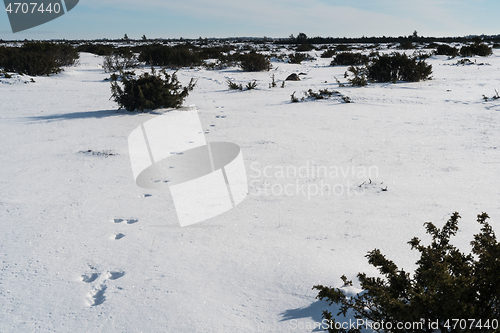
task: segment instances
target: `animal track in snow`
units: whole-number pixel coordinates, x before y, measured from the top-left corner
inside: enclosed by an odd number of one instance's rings
[[[118,233],[118,234],[112,236],[112,239],[118,240],[123,238],[124,237],[126,236],[122,233]]]
[[[113,280],[119,279],[125,275],[125,272],[121,271],[111,271],[107,273],[108,279]]]
[[[119,223],[126,222],[128,224],[133,224],[138,222],[138,219],[126,219],[120,218],[116,218],[111,220],[115,223]]]
[[[105,297],[105,291],[107,288],[107,286],[103,284],[100,285],[96,287],[93,287],[91,292],[87,294],[87,303],[91,306],[97,306],[103,304],[106,298]]]
[[[104,303],[106,299],[105,294],[106,289],[108,288],[106,284],[107,281],[113,281],[119,279],[125,275],[125,271],[107,271],[106,274],[92,273],[82,275],[82,282],[88,283],[97,282],[92,288],[90,292],[86,296],[86,301],[89,306],[96,306],[100,305]],[[118,287],[117,289],[119,290],[123,289]]]
[[[94,273],[90,274],[86,274],[82,275],[82,281],[86,283],[90,283],[94,281],[98,278],[99,274],[97,273]]]

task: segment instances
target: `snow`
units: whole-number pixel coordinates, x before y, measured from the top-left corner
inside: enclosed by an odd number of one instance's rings
[[[429,241],[422,224],[430,220],[440,228],[454,211],[461,212],[460,232],[453,241],[466,252],[472,235],[480,229],[475,221],[477,213],[488,212],[494,230],[500,230],[500,130],[500,101],[483,101],[482,94],[491,97],[499,89],[500,49],[490,57],[476,59],[489,65],[450,66],[458,60],[436,55],[427,60],[433,67],[433,80],[415,83],[373,84],[366,87],[337,87],[335,77],[342,81],[346,67],[329,67],[330,59],[318,59],[297,65],[274,61],[271,72],[245,73],[235,67],[214,71],[197,68],[179,70],[178,77],[185,84],[196,77],[197,85],[184,104],[197,106],[207,141],[234,142],[241,147],[247,170],[250,195],[231,211],[198,224],[180,228],[169,190],[145,190],[135,185],[128,155],[127,137],[133,129],[164,111],[143,114],[120,111],[110,97],[110,84],[100,66],[103,58],[82,52],[79,65],[49,77],[14,76],[10,79],[0,78],[0,157],[0,332],[310,332],[321,319],[321,312],[328,304],[316,300],[312,286],[319,284],[341,287],[343,273],[358,288],[356,273],[376,274],[364,256],[376,247],[407,272],[414,269],[417,255],[406,242],[415,236]],[[290,103],[290,94],[327,88],[351,97],[352,103],[341,103],[337,98]],[[256,79],[257,90],[230,91],[226,79],[244,84]],[[292,73],[305,73],[298,82],[280,83]],[[278,87],[268,88],[274,73]]]

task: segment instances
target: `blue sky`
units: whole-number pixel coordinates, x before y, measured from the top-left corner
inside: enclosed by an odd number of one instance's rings
[[[394,36],[409,35],[416,29],[421,36],[461,36],[473,34],[482,34],[493,35],[500,34],[500,21],[497,16],[500,11],[500,0],[457,1],[445,0],[355,0],[347,1],[325,0],[254,0],[250,1],[232,0],[191,0],[173,1],[151,0],[136,1],[128,0],[80,0],[79,4],[71,11],[62,17],[37,27],[16,34],[12,33],[6,12],[0,13],[0,39],[8,40],[19,39],[72,39],[121,38],[126,34],[131,38],[140,38],[143,34],[150,38],[179,38],[253,36],[284,37],[301,32],[306,33],[309,37],[318,36],[329,37]]]

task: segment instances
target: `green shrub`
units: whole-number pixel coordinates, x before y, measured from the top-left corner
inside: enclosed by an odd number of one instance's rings
[[[296,51],[299,52],[307,52],[315,49],[315,47],[313,45],[309,44],[305,43],[307,44],[301,44],[297,46]]]
[[[122,50],[118,50],[114,52],[110,55],[105,56],[102,66],[105,72],[109,73],[114,72],[120,72],[128,69],[137,68],[139,65],[136,55],[129,49],[124,49]]]
[[[436,49],[436,54],[439,55],[445,55],[454,57],[458,55],[459,51],[457,48],[450,46],[446,44],[440,44],[442,45],[438,45]]]
[[[77,51],[80,52],[84,52],[91,53],[97,55],[103,56],[106,55],[110,55],[114,52],[115,48],[114,46],[106,44],[96,44],[86,43],[88,44],[84,44],[77,47]]]
[[[189,67],[202,65],[203,63],[200,53],[194,50],[188,45],[167,46],[159,44],[154,44],[150,45],[145,45],[139,48],[140,53],[139,56],[139,61],[143,62],[149,65],[157,66],[176,67]]]
[[[335,49],[329,49],[327,50],[326,50],[321,54],[321,58],[332,58],[336,53]]]
[[[20,73],[34,76],[55,74],[61,71],[63,66],[71,66],[76,64],[79,57],[77,50],[70,45],[66,44],[58,44],[50,42],[41,42],[26,42],[20,47],[0,47],[0,67],[7,71]]]
[[[252,81],[248,83],[247,82],[246,89],[248,90],[252,90],[256,88],[257,86],[257,84],[255,80],[253,81]]]
[[[415,56],[411,57],[405,54],[398,53],[381,55],[374,59],[367,67],[367,76],[370,81],[377,82],[395,82],[401,80],[401,81],[416,82],[423,80],[429,79],[432,72],[432,65],[427,64],[424,60],[420,60]]]
[[[289,55],[288,58],[289,58],[288,62],[291,64],[300,64],[302,61],[307,60],[314,60],[314,58],[305,53],[296,52],[294,53]]]
[[[240,56],[240,67],[245,71],[253,72],[260,71],[267,71],[271,68],[271,64],[269,58],[264,55],[253,51],[249,52]]]
[[[127,109],[129,111],[141,111],[172,107],[176,108],[180,107],[187,96],[194,88],[196,83],[192,78],[188,85],[183,87],[178,80],[175,72],[169,75],[164,68],[158,73],[151,67],[151,73],[145,73],[136,78],[135,72],[126,72],[119,75],[113,74],[111,84],[112,97],[119,107]],[[121,84],[117,82],[121,78]]]
[[[408,49],[415,49],[415,44],[413,42],[409,41],[404,41],[399,44],[398,48],[401,49],[407,50]]]
[[[335,45],[335,50],[338,52],[346,52],[351,50],[351,47],[348,45],[344,44],[340,44],[336,46]]]
[[[460,50],[460,55],[464,57],[469,57],[474,55],[483,56],[488,56],[492,54],[492,48],[487,45],[483,43],[474,43],[474,44],[463,46]]]
[[[380,323],[415,323],[422,322],[422,327],[399,329],[394,324],[392,332],[500,332],[497,325],[493,326],[491,321],[500,319],[500,245],[490,225],[486,220],[490,217],[485,213],[478,215],[477,221],[482,227],[480,233],[476,234],[471,242],[473,253],[465,254],[451,244],[450,238],[457,234],[459,214],[455,212],[440,230],[431,222],[425,223],[426,230],[432,237],[432,243],[427,246],[422,245],[420,239],[414,238],[408,242],[412,249],[418,251],[420,255],[415,272],[411,275],[386,258],[377,248],[366,255],[369,263],[378,269],[382,277],[368,277],[364,272],[357,275],[363,291],[352,297],[348,297],[341,288],[334,288],[317,285],[312,288],[319,291],[316,298],[341,305],[337,316],[345,315],[351,310],[356,319]],[[328,332],[360,332],[360,329],[336,329],[335,319],[331,312],[325,310],[322,315],[329,323]],[[344,286],[352,285],[352,281],[348,281],[346,277],[342,276]],[[467,324],[456,326],[457,320]]]
[[[345,75],[345,78],[347,78],[349,83],[353,86],[365,86],[368,84],[367,77],[367,71],[366,67],[362,67],[350,66],[347,71]],[[337,80],[339,87],[341,83]],[[348,72],[351,72],[351,75],[348,74]]]
[[[207,47],[203,47],[198,49],[198,51],[197,51],[202,59],[219,59],[227,57],[230,52],[235,49],[235,47],[231,45],[220,45],[222,46]]]
[[[367,56],[360,53],[343,52],[338,54],[337,54],[330,64],[332,66],[354,66],[363,65],[367,63],[368,62],[368,58]]]
[[[238,84],[234,82],[229,79],[227,79],[227,83],[230,90],[243,90],[242,84]]]

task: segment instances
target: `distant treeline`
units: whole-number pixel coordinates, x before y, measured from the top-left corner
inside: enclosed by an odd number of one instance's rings
[[[345,38],[323,37],[302,38],[298,37],[274,40],[274,44],[334,44],[357,43],[369,43],[373,44],[390,43],[405,43],[409,42],[420,43],[434,43],[438,42],[443,43],[466,43],[471,42],[479,37],[484,42],[500,42],[500,35],[495,35],[493,36],[484,36],[450,37],[427,37],[413,36],[385,37],[387,36],[377,37]]]
[[[306,55],[298,52],[317,50],[325,50],[321,57],[326,58],[332,57],[339,52],[350,51],[353,47],[347,44],[366,44],[366,48],[374,48],[380,44],[393,44],[390,48],[407,49],[419,48],[436,49],[436,54],[470,56],[475,55],[486,56],[491,54],[492,48],[500,48],[500,35],[490,36],[452,37],[447,38],[421,37],[415,32],[411,36],[403,37],[324,38],[320,37],[309,38],[303,33],[283,39],[251,38],[212,39],[176,40],[150,40],[145,38],[135,41],[130,39],[87,41],[82,40],[36,41],[7,42],[0,40],[0,70],[8,72],[14,72],[36,76],[54,74],[60,72],[64,66],[74,65],[78,60],[80,51],[108,57],[108,62],[125,60],[138,64],[178,68],[185,67],[204,66],[208,69],[221,69],[231,66],[240,65],[246,70],[253,70],[255,66],[265,69],[269,67],[269,58],[286,59],[292,63],[299,63],[307,59]],[[280,45],[285,45],[287,49],[296,51],[293,55],[280,54]],[[462,48],[445,44],[458,43],[462,44]],[[266,51],[269,53],[261,54],[256,51]],[[349,56],[341,54],[337,57]],[[333,48],[328,46],[338,44]]]
[[[485,42],[491,42],[500,43],[500,35],[489,35],[453,37],[423,37],[415,34],[407,36],[389,37],[384,36],[380,37],[357,37],[353,38],[343,37],[307,37],[304,33],[299,33],[296,38],[292,36],[285,38],[255,37],[208,38],[187,39],[183,38],[161,38],[149,39],[144,36],[140,39],[132,39],[128,38],[112,39],[76,40],[53,40],[53,42],[75,45],[103,43],[110,43],[114,44],[119,43],[131,44],[144,43],[151,43],[151,42],[163,44],[174,43],[190,43],[200,45],[206,45],[214,42],[229,43],[249,43],[260,44],[264,43],[281,44],[335,44],[358,43],[371,43],[375,44],[388,43],[403,43],[407,42],[424,43],[467,43],[479,38]],[[9,43],[24,43],[29,40],[14,40],[8,41],[0,39],[0,44]]]

